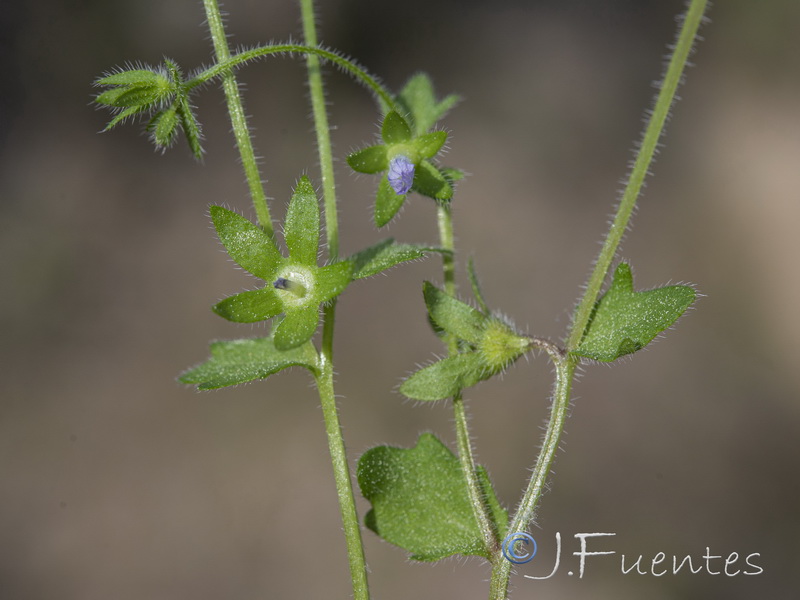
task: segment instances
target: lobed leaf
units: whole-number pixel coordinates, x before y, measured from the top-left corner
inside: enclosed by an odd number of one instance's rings
[[[643,348],[678,319],[696,299],[696,292],[692,287],[684,285],[667,286],[640,292],[634,291],[631,269],[627,263],[620,263],[615,271],[610,288],[597,302],[583,338],[573,354],[601,361],[609,362]]]
[[[314,374],[317,369],[317,356],[313,345],[309,343],[287,351],[279,351],[271,338],[259,338],[215,342],[210,345],[211,356],[207,361],[184,372],[178,379],[181,383],[196,385],[199,390],[215,389],[240,384],[267,377],[291,366],[300,366],[306,368]]]
[[[421,561],[434,561],[456,554],[490,557],[492,552],[486,547],[472,509],[466,482],[457,457],[432,434],[426,433],[420,436],[415,447],[409,449],[385,446],[371,448],[358,461],[357,478],[362,494],[373,506],[366,516],[364,524],[383,539],[408,551],[411,559]],[[503,532],[507,526],[507,515],[497,500],[485,470],[479,467],[479,480],[498,531]]]

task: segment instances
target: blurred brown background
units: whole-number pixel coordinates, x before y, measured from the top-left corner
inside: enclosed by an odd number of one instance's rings
[[[0,418],[0,599],[350,598],[344,547],[318,400],[305,372],[291,371],[265,382],[201,395],[174,382],[179,371],[206,358],[208,340],[259,335],[264,327],[235,326],[212,315],[209,305],[254,283],[230,264],[208,226],[207,205],[224,202],[252,216],[219,89],[211,86],[196,98],[208,149],[204,165],[194,163],[183,141],[163,156],[153,152],[139,125],[97,135],[109,116],[90,107],[92,78],[125,61],[157,62],[166,54],[187,69],[211,60],[200,2],[51,1],[7,4],[0,15],[3,92],[0,102],[1,397]],[[590,558],[583,581],[561,572],[546,582],[514,577],[515,598],[795,598],[796,585],[800,413],[798,231],[800,216],[800,2],[727,0],[713,9],[659,161],[620,256],[632,261],[639,289],[679,280],[694,282],[706,296],[666,339],[612,368],[589,366],[576,388],[572,414],[538,524],[541,560],[519,568],[520,575],[550,572],[555,531],[564,536],[564,564],[576,548],[574,532],[616,532],[617,538],[593,546],[632,556],[760,553],[761,576],[621,575],[618,556]],[[320,3],[322,40],[358,59],[395,89],[419,68],[432,74],[441,94],[456,91],[466,99],[443,124],[452,132],[447,162],[471,172],[455,199],[461,282],[467,255],[474,255],[490,302],[532,333],[559,339],[595,255],[669,42],[682,1],[420,1],[329,0]],[[434,258],[352,286],[339,302],[337,392],[351,461],[374,444],[412,445],[419,431],[433,431],[453,447],[452,418],[447,404],[414,405],[395,392],[400,377],[441,350],[425,323],[420,281],[441,278]],[[538,358],[468,392],[478,457],[489,468],[502,501],[513,507],[538,447],[552,377],[545,358]],[[293,184],[304,171],[318,181],[302,60],[279,58],[240,71],[276,216],[282,217]],[[436,566],[408,563],[404,553],[365,532],[374,598],[486,598],[489,569],[476,560],[451,559]],[[366,92],[331,69],[327,70],[337,156],[375,138],[378,117]],[[299,36],[299,14],[294,2],[228,1],[232,42],[250,44]],[[385,236],[370,225],[375,178],[353,175],[339,165],[343,251],[350,253]],[[436,241],[432,202],[414,196],[388,233],[405,241]]]

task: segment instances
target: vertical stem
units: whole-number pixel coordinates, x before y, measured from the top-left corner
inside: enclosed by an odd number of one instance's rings
[[[234,134],[245,174],[254,208],[260,225],[264,231],[270,235],[274,233],[267,200],[256,159],[238,86],[232,70],[227,70],[222,77],[224,91]],[[231,57],[217,0],[203,0],[209,28],[214,45],[217,62],[222,63]]]
[[[334,301],[324,306],[322,344],[319,358],[320,370],[317,382],[323,413],[345,537],[354,598],[358,600],[369,600],[367,570],[358,515],[356,509],[351,476],[336,405],[333,378],[333,351],[336,302]],[[308,54],[306,58],[308,77],[322,178],[326,230],[329,259],[336,260],[339,252],[339,241],[337,207],[331,145],[319,59],[316,55]],[[306,45],[314,46],[318,44],[312,0],[300,0],[301,15]]]
[[[320,162],[325,212],[326,230],[329,258],[334,261],[338,256],[339,247],[337,205],[335,193],[335,186],[333,162],[331,148],[330,131],[325,104],[324,91],[321,74],[319,57],[313,54],[307,54],[306,58],[309,84]],[[304,36],[306,45],[315,47],[318,43],[313,8],[313,0],[300,0]]]
[[[576,311],[569,334],[566,351],[563,355],[552,355],[556,368],[556,379],[550,416],[542,446],[530,480],[516,513],[509,527],[509,533],[523,532],[533,519],[555,456],[566,418],[571,390],[578,359],[568,354],[579,345],[606,275],[628,223],[653,157],[667,117],[706,7],[707,0],[692,0],[685,17],[651,117],[649,121],[627,185],[584,295]],[[490,600],[506,600],[511,564],[508,560],[495,560],[490,587]]]
[[[458,452],[461,468],[466,480],[471,506],[487,549],[493,556],[497,554],[498,541],[495,530],[488,516],[483,492],[478,481],[475,462],[469,434],[467,417],[463,397],[459,391],[452,399],[456,429]],[[450,202],[439,202],[437,211],[440,245],[446,252],[442,254],[445,291],[452,296],[456,294],[453,221]],[[458,342],[453,336],[448,336],[447,342],[450,356],[458,353]]]
[[[618,247],[627,227],[651,164],[686,64],[707,4],[707,0],[691,0],[690,6],[685,16],[650,119],[643,136],[641,145],[614,218],[598,257],[583,296],[575,312],[571,329],[567,343],[567,350],[573,350],[578,347],[587,326],[591,313]]]
[[[369,594],[366,564],[363,549],[358,515],[356,510],[352,486],[352,481],[338,415],[333,384],[333,366],[323,350],[319,360],[320,372],[317,378],[317,385],[323,413],[343,526],[347,549],[347,553],[353,589],[353,597],[357,600],[369,600]],[[327,307],[326,312],[331,308]]]

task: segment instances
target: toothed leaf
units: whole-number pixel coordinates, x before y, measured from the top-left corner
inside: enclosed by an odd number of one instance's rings
[[[353,279],[361,279],[375,275],[404,262],[423,258],[427,252],[442,252],[442,249],[417,245],[396,243],[393,239],[389,238],[355,254],[348,259],[354,264]]]
[[[370,449],[359,460],[357,476],[362,495],[372,504],[372,509],[366,514],[365,524],[383,539],[408,551],[412,560],[423,561],[435,561],[455,554],[483,556],[490,559],[491,551],[486,547],[471,506],[467,485],[457,457],[433,435],[427,433],[420,436],[415,447],[409,449],[383,446]],[[486,495],[491,517],[498,531],[504,532],[507,526],[507,515],[498,502],[484,468],[478,467],[479,484]]]
[[[632,274],[629,264],[622,263],[616,268],[610,288],[598,301],[581,342],[573,354],[601,361],[609,362],[643,348],[678,319],[696,299],[695,289],[685,285],[673,285],[640,292],[634,291]]]
[[[239,384],[265,378],[286,368],[293,366],[302,366],[315,374],[317,367],[317,356],[312,344],[308,343],[287,351],[281,351],[275,348],[272,338],[261,338],[214,342],[210,346],[211,357],[206,361],[184,372],[178,379],[181,383],[196,385],[199,390],[215,389]]]

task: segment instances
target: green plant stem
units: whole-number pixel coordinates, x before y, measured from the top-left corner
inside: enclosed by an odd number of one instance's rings
[[[482,535],[486,547],[493,556],[497,556],[498,544],[496,532],[489,517],[483,493],[479,484],[468,426],[468,422],[463,397],[459,391],[452,399],[460,465],[465,478],[473,513]],[[439,202],[437,206],[437,217],[441,249],[448,251],[442,254],[443,262],[443,272],[445,291],[454,298],[456,293],[455,272],[455,247],[451,204],[447,202]],[[458,354],[458,342],[452,335],[447,338],[449,355]]]
[[[546,348],[556,366],[556,379],[550,415],[541,449],[530,480],[509,529],[509,534],[525,531],[533,519],[555,456],[566,419],[572,384],[579,359],[569,354],[581,341],[604,280],[631,216],[654,154],[707,4],[707,0],[693,0],[683,21],[671,59],[625,190],[586,289],[574,316],[565,352]],[[506,560],[495,560],[490,587],[490,600],[506,600],[511,563]]]
[[[333,161],[331,148],[330,129],[327,116],[319,56],[309,53],[306,57],[309,85],[317,142],[322,180],[328,253],[330,260],[337,260],[339,251],[339,231]],[[317,46],[317,36],[314,17],[313,0],[300,0],[304,36],[307,46]]]
[[[317,382],[325,423],[344,532],[354,597],[357,600],[369,600],[367,571],[359,520],[356,509],[351,477],[335,399],[333,376],[333,351],[336,304],[335,300],[324,307],[322,342],[320,356],[320,375]],[[325,226],[329,259],[337,260],[339,251],[339,235],[337,205],[331,143],[319,57],[312,53],[306,53],[307,71],[322,179]],[[305,40],[308,46],[313,47],[317,45],[313,0],[300,0],[301,16]]]
[[[574,372],[578,364],[577,360],[564,355],[558,360],[554,361],[556,366],[556,379],[550,415],[540,453],[527,487],[516,513],[509,527],[509,533],[525,531],[534,517],[537,505],[545,488],[546,482],[557,451],[567,415],[571,388],[574,377]],[[497,560],[494,561],[490,585],[489,600],[503,600],[507,598],[511,563],[498,552]]]
[[[326,430],[346,543],[348,560],[353,588],[353,597],[357,600],[369,600],[366,563],[364,555],[359,522],[353,494],[352,481],[339,421],[333,382],[333,365],[328,359],[331,350],[332,336],[332,325],[327,338],[323,337],[323,346],[329,347],[321,352],[319,359],[319,374],[316,379]],[[328,319],[329,313],[334,307],[330,305],[325,308],[326,316],[325,324],[334,322]]]
[[[234,134],[248,185],[253,205],[260,225],[265,232],[272,236],[274,231],[267,200],[256,159],[238,86],[231,66],[225,66],[218,71],[222,78],[224,91]],[[204,0],[204,6],[218,65],[225,65],[231,58],[220,10],[216,0]]]
[[[577,348],[584,335],[590,316],[619,245],[626,230],[654,156],[687,61],[706,8],[707,0],[692,0],[683,22],[678,38],[638,152],[615,216],[600,252],[582,298],[576,309],[567,343],[567,350],[573,350]]]
[[[234,68],[261,57],[276,54],[314,55],[337,66],[368,88],[380,102],[383,108],[396,110],[399,108],[392,95],[381,82],[356,63],[334,52],[310,45],[285,43],[287,44],[269,44],[240,52],[200,72],[184,84],[187,90],[200,86],[220,76]]]

